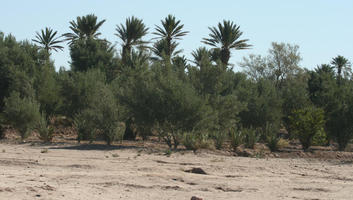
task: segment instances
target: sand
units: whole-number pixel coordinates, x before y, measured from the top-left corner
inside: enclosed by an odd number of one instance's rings
[[[204,152],[196,154],[192,152],[184,152],[172,153],[169,158],[162,152],[151,152],[136,148],[124,148],[114,147],[106,149],[100,145],[87,148],[73,144],[52,145],[8,144],[0,143],[0,200],[66,199],[72,200],[135,199],[152,200],[161,199],[190,200],[193,195],[205,200],[228,199],[294,199],[319,200],[338,199],[353,199],[353,162],[323,161],[316,159],[251,158],[220,155]],[[208,174],[195,174],[184,171],[200,167]]]

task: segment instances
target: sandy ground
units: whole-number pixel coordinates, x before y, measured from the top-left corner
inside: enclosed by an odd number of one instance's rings
[[[331,162],[316,160],[298,159],[265,158],[261,159],[218,155],[210,153],[202,153],[182,152],[174,153],[169,157],[160,152],[150,152],[137,148],[121,148],[115,147],[107,149],[99,145],[86,148],[82,146],[72,145],[49,146],[24,144],[8,144],[0,143],[0,200],[14,199],[43,199],[47,200],[54,199],[86,200],[93,199],[140,199],[149,200],[162,199],[189,200],[193,195],[205,200],[228,199],[304,199],[308,200],[345,199],[353,199],[353,167],[352,162]],[[189,173],[184,171],[200,166],[208,175]],[[44,149],[49,149],[46,153]]]

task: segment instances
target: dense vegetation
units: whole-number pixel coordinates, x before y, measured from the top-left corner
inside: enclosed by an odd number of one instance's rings
[[[192,52],[193,60],[187,60],[181,53],[179,43],[188,32],[176,17],[169,15],[152,31],[144,25],[143,20],[133,17],[127,18],[125,22],[116,26],[116,36],[122,47],[113,46],[111,42],[101,37],[99,30],[105,21],[92,14],[80,17],[70,22],[71,32],[60,35],[49,27],[37,32],[33,41],[17,41],[14,36],[0,33],[0,137],[5,128],[10,126],[16,129],[24,140],[32,132],[37,132],[44,141],[52,141],[55,118],[66,117],[76,129],[78,141],[103,139],[109,144],[122,139],[134,140],[138,137],[146,140],[151,136],[157,136],[172,148],[176,148],[182,143],[186,148],[194,150],[213,143],[217,149],[223,148],[226,140],[234,147],[244,144],[251,149],[259,141],[265,143],[274,151],[278,149],[279,133],[287,131],[290,139],[298,139],[306,151],[311,145],[328,145],[336,142],[343,151],[353,138],[353,84],[350,62],[342,56],[333,57],[331,63],[319,65],[311,71],[300,66],[301,58],[298,45],[273,42],[267,55],[248,55],[239,64],[240,68],[235,71],[234,66],[229,61],[233,51],[253,48],[248,39],[243,39],[240,27],[231,21],[224,21],[209,29],[210,34],[201,41],[211,48],[201,47]],[[71,62],[71,70],[63,69],[56,71],[51,57],[52,51],[62,50],[66,41],[70,50]],[[151,31],[155,37],[151,42],[143,39]]]

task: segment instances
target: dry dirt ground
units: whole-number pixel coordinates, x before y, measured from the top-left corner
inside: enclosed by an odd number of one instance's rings
[[[185,151],[179,152],[166,156],[163,151],[149,151],[143,148],[128,146],[123,147],[115,146],[108,148],[102,145],[56,144],[58,145],[0,143],[0,200],[29,199],[27,200],[40,199],[46,200],[55,199],[84,200],[133,199],[154,200],[161,199],[190,200],[193,195],[204,199],[202,200],[231,199],[291,199],[324,200],[353,199],[353,165],[351,161],[324,161],[317,159],[287,158],[250,158],[229,156],[206,152],[196,153]],[[198,167],[202,168],[207,174],[200,174],[190,173],[185,171]]]

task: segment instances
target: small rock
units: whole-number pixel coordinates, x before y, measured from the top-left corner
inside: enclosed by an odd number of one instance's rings
[[[193,168],[189,170],[185,170],[185,172],[199,174],[207,175],[207,173],[201,168]]]
[[[191,200],[202,200],[204,199],[194,196],[192,196]]]

